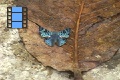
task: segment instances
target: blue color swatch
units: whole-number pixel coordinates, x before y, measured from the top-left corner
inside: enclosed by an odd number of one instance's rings
[[[22,12],[22,7],[12,7],[12,12]]]
[[[22,13],[12,13],[12,21],[22,21]]]
[[[12,22],[12,28],[22,28],[22,22]]]

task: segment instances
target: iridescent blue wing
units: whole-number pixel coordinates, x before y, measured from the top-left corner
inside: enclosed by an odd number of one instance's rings
[[[54,41],[51,36],[53,33],[54,32],[51,32],[46,29],[44,29],[44,28],[39,26],[39,33],[41,36],[42,37],[43,37],[46,44],[50,46],[53,46],[54,42]]]
[[[61,38],[59,37],[57,41],[58,46],[61,46],[65,44],[67,39],[63,38]]]
[[[70,33],[70,28],[66,28],[66,29],[57,33],[59,36],[57,40],[58,47],[59,46],[61,46],[65,44],[68,37],[69,37]]]
[[[68,38],[70,34],[70,28],[66,28],[66,29],[59,32],[58,31],[58,35],[62,38]]]
[[[44,28],[39,26],[39,32],[41,36],[41,37],[45,37],[46,38],[51,36],[52,34],[52,32],[51,32],[46,29],[44,29]]]
[[[45,38],[45,43],[50,46],[53,46],[54,44],[54,39],[53,41],[52,37],[48,38]]]

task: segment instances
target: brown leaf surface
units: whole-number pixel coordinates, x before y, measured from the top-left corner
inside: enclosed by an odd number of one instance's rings
[[[120,47],[120,1],[118,0],[18,0],[20,1],[16,1],[13,3],[19,6],[24,6],[28,7],[28,19],[33,21],[34,22],[29,21],[28,24],[28,29],[19,29],[20,37],[22,37],[23,41],[28,52],[31,54],[46,66],[50,66],[60,71],[68,70],[75,71],[75,70],[86,71],[95,67],[101,63],[110,59]],[[68,39],[66,44],[61,47],[56,46],[52,47],[47,46],[44,42],[44,38],[43,40],[39,35],[38,30],[38,26],[34,23],[36,23],[47,29],[51,31],[59,31],[64,29],[69,26],[72,30],[70,36],[70,38]]]

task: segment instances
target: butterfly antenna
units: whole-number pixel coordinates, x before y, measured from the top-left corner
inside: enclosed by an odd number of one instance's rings
[[[29,19],[28,20],[34,23],[39,26],[40,29],[41,26],[39,24]]]

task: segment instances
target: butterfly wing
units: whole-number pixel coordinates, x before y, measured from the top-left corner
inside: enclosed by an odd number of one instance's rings
[[[46,44],[50,46],[53,46],[54,45],[54,41],[51,36],[53,33],[54,32],[51,32],[46,29],[44,29],[44,28],[39,26],[39,33],[41,36],[42,37],[43,37]]]
[[[46,38],[51,36],[52,34],[52,32],[48,31],[49,30],[42,28],[44,27],[39,27],[39,32],[41,36],[42,37]]]
[[[57,44],[59,45],[57,46],[61,46],[65,44],[66,43],[66,39],[64,38],[65,39],[61,38],[58,38]]]
[[[58,46],[61,46],[65,44],[68,37],[69,37],[70,33],[70,28],[66,28],[66,29],[57,33],[59,36],[57,42]]]
[[[45,38],[45,43],[50,46],[53,46],[54,45],[54,41],[53,41],[52,37],[48,38]]]

